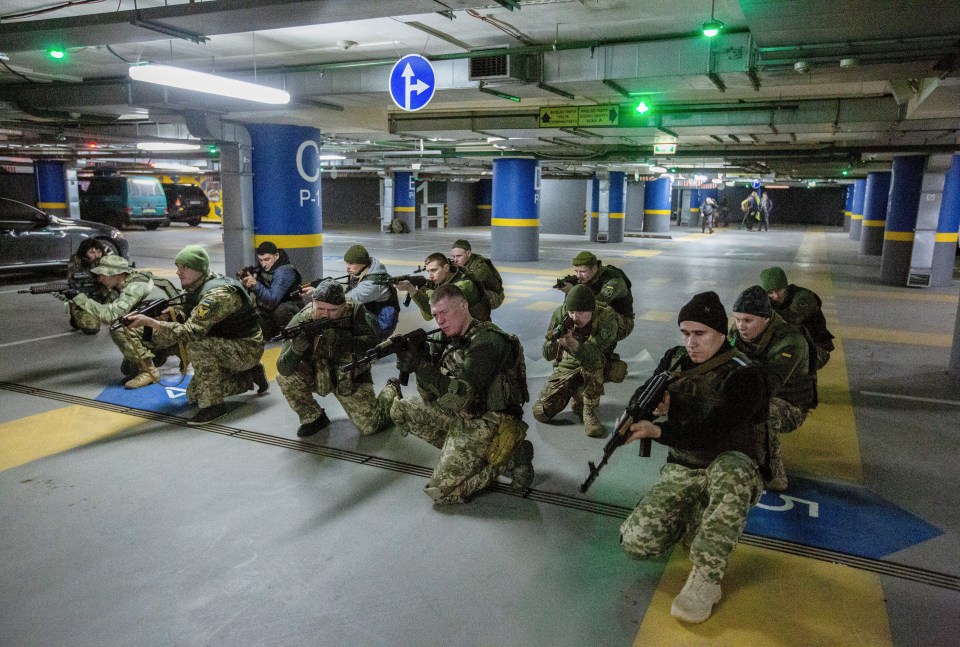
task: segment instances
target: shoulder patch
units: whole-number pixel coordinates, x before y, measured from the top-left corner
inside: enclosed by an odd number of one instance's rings
[[[788,358],[790,358],[794,355],[791,353],[785,352],[781,352],[781,356]]]
[[[196,318],[200,320],[204,319],[209,316],[213,304],[209,298],[205,298],[198,304],[194,310],[194,314]]]

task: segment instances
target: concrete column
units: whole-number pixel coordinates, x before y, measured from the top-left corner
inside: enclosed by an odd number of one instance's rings
[[[70,218],[67,196],[67,190],[65,178],[65,162],[56,160],[36,160],[34,165],[36,188],[38,198],[37,207],[46,212],[62,218]]]
[[[953,285],[953,272],[958,244],[958,230],[960,230],[960,155],[953,155],[945,177],[934,247],[933,260],[931,271],[931,287],[940,287]],[[959,344],[960,340],[954,338],[954,345]]]
[[[490,226],[493,196],[493,180],[484,178],[479,181],[478,186],[479,191],[476,206],[481,225]]]
[[[397,171],[393,174],[393,187],[394,191],[393,198],[393,210],[394,218],[402,221],[406,225],[408,233],[416,230],[416,208],[415,181],[411,172]]]
[[[267,240],[286,250],[291,261],[305,278],[322,276],[322,225],[321,170],[319,160],[319,144],[322,140],[320,130],[311,127],[271,124],[248,125],[252,143],[254,220],[255,234],[253,243],[254,247]]]
[[[590,241],[595,243],[598,239],[598,235],[600,228],[600,210],[601,194],[607,193],[609,185],[606,179],[602,178],[595,174],[591,180],[587,211],[587,229]]]
[[[700,207],[703,197],[701,189],[692,187],[689,193],[688,220],[687,225],[693,227],[699,226],[700,214]]]
[[[852,183],[847,186],[845,197],[845,204],[843,214],[843,231],[849,232],[852,213],[854,192],[855,187],[853,183]]]
[[[447,186],[447,199],[448,214],[447,227],[461,227],[475,224],[477,217],[476,213],[478,189],[478,183],[456,182],[450,182]]]
[[[894,156],[890,193],[881,259],[880,280],[885,284],[905,286],[908,278],[924,170],[927,160],[927,156]]]
[[[609,185],[607,209],[608,217],[608,243],[623,243],[624,234],[626,178],[624,173],[619,171],[610,171],[609,176]]]
[[[534,261],[539,259],[539,214],[540,166],[537,160],[522,158],[496,158],[493,162],[493,194],[491,224],[491,256],[494,261]]]
[[[253,177],[252,164],[252,150],[244,131],[241,127],[238,132],[241,142],[220,142],[220,169],[222,204],[222,216],[225,262],[225,275],[232,276],[243,267],[250,266],[255,262]]]
[[[883,238],[889,200],[891,177],[891,172],[870,172],[866,181],[863,216],[859,252],[864,255],[881,255],[883,247]]]
[[[669,232],[670,228],[671,206],[671,177],[662,177],[646,183],[644,193],[644,216],[643,231],[652,233]]]
[[[849,238],[852,240],[859,240],[861,234],[864,209],[864,202],[866,186],[866,180],[863,179],[854,181],[854,192],[851,219],[850,220]]]

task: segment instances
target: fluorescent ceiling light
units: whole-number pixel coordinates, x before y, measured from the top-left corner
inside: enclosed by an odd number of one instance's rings
[[[198,166],[173,163],[162,163],[159,162],[151,164],[153,168],[159,170],[167,170],[183,172],[198,172],[201,170]]]
[[[191,70],[163,65],[145,64],[129,66],[129,78],[139,81],[183,89],[271,104],[287,104],[290,100],[290,94],[278,89]]]
[[[201,149],[198,144],[191,144],[172,142],[138,142],[136,146],[139,150],[148,151],[193,151]]]
[[[318,156],[318,159],[322,161],[343,160],[348,159],[344,155],[329,153],[323,153]]]

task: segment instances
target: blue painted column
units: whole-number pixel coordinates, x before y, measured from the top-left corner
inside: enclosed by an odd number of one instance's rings
[[[493,190],[493,180],[484,178],[479,180],[479,189],[478,202],[476,206],[481,226],[482,225],[490,226]]]
[[[849,236],[850,240],[859,240],[861,234],[864,209],[864,202],[866,187],[866,180],[863,179],[854,181],[854,192],[851,217],[850,221]]]
[[[689,214],[688,226],[695,227],[699,226],[700,216],[700,205],[703,198],[701,189],[697,188],[693,188],[690,190],[689,201],[689,206],[688,210]]]
[[[850,225],[853,206],[853,200],[855,188],[855,185],[852,183],[847,186],[845,198],[845,204],[843,214],[843,231],[848,232],[850,229]]]
[[[893,160],[890,194],[881,260],[880,279],[883,283],[900,286],[906,285],[909,273],[922,183],[927,156],[895,156]]]
[[[953,155],[950,167],[946,173],[934,246],[933,262],[930,287],[952,286],[954,266],[958,244],[958,230],[960,230],[960,155]],[[954,345],[960,344],[960,339],[954,338]]]
[[[596,242],[598,238],[600,209],[600,178],[595,174],[591,180],[590,187],[591,192],[590,197],[586,227],[589,234],[589,238],[591,242]]]
[[[624,172],[612,171],[609,174],[608,210],[608,243],[623,243],[624,235],[625,200],[626,192],[626,177]]]
[[[34,164],[36,188],[38,198],[37,207],[42,210],[62,218],[70,218],[67,197],[65,170],[65,162],[52,160],[36,160]]]
[[[287,125],[258,124],[247,126],[252,144],[254,247],[268,240],[285,250],[304,278],[315,278],[323,275],[322,244],[321,170],[319,162],[319,143],[322,135],[317,128]]]
[[[866,182],[859,252],[864,255],[882,255],[883,243],[891,181],[891,172],[870,172],[867,178]]]
[[[644,212],[643,231],[655,233],[660,232],[668,232],[670,228],[671,204],[671,177],[661,177],[655,180],[646,182],[644,190]]]
[[[394,218],[402,221],[406,226],[406,231],[411,234],[416,228],[416,185],[411,172],[398,171],[393,173],[394,183],[394,204],[393,208]]]
[[[514,158],[496,158],[493,162],[493,191],[491,225],[491,256],[494,260],[517,261],[536,261],[539,257],[539,228],[540,166],[538,160]]]

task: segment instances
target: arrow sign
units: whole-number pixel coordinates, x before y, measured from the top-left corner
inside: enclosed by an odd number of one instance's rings
[[[416,111],[426,106],[432,98],[435,90],[435,74],[432,66],[428,60],[418,55],[408,55],[397,61],[391,72],[389,80],[389,89],[392,100],[400,109],[407,111]]]

